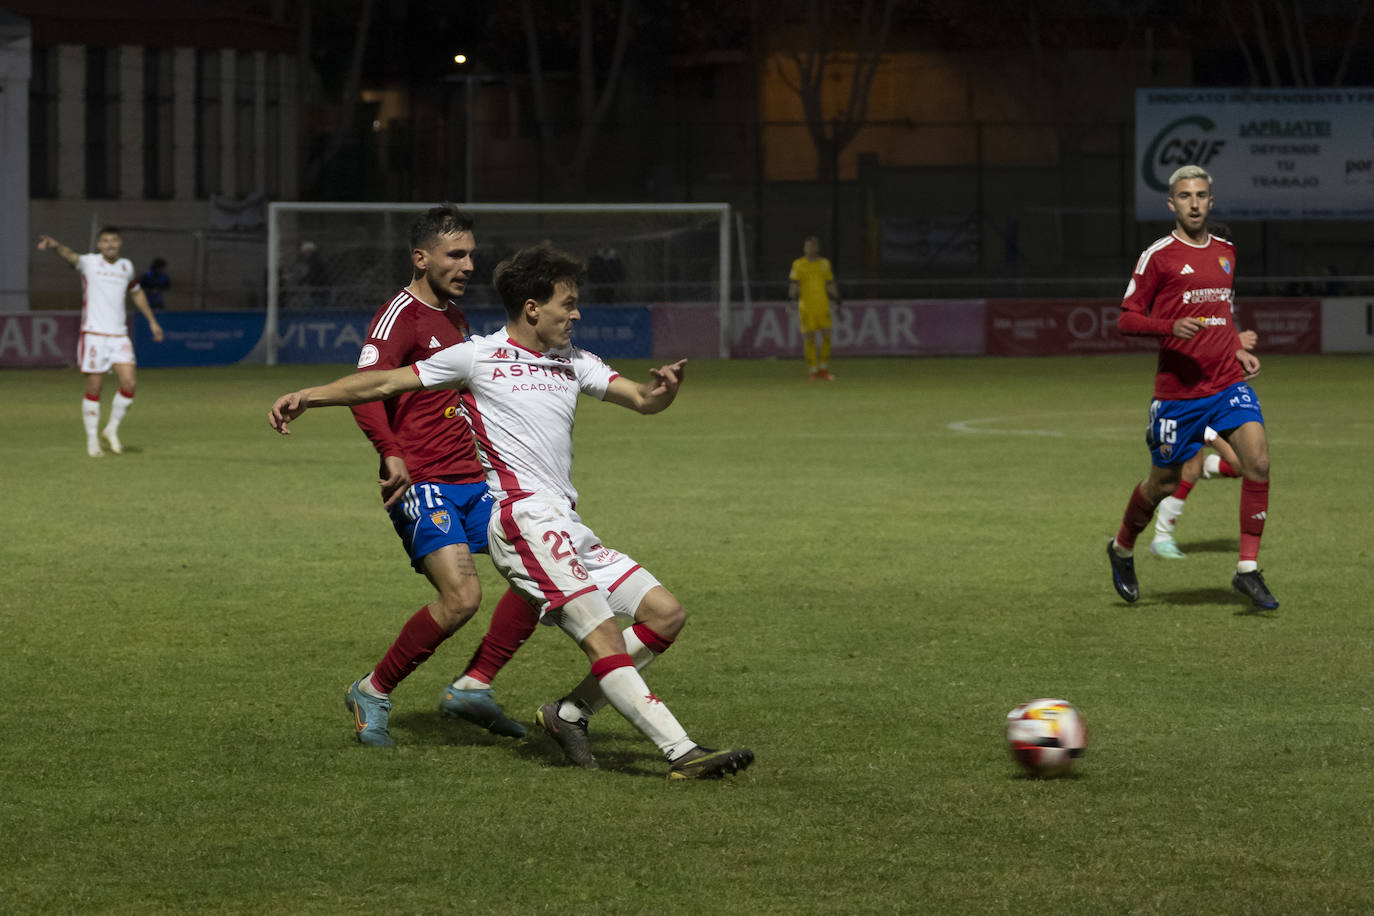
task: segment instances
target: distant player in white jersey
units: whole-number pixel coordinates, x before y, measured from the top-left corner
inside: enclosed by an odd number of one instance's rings
[[[589,717],[608,702],[656,744],[669,760],[669,779],[717,778],[746,768],[755,758],[749,749],[713,750],[697,745],[659,698],[649,690],[639,671],[670,647],[685,622],[685,613],[675,597],[632,559],[604,544],[581,520],[571,479],[573,420],[580,393],[647,414],[660,412],[673,402],[684,375],[685,360],[651,370],[652,382],[635,383],[613,371],[594,355],[570,344],[573,325],[579,320],[578,291],[585,269],[581,263],[546,245],[524,249],[497,266],[493,280],[509,316],[504,332],[473,338],[404,368],[360,373],[278,398],[268,420],[280,433],[310,406],[353,405],[424,388],[459,388],[496,504],[489,530],[489,552],[499,571],[540,610],[543,622],[560,627],[582,647],[591,664],[591,674],[563,698],[539,707],[535,718],[575,765],[596,768],[587,731]],[[623,634],[614,616],[633,618]]]
[[[117,430],[134,398],[136,386],[135,357],[128,330],[125,297],[129,296],[148,321],[154,341],[163,341],[163,331],[137,281],[133,265],[128,259],[119,257],[122,241],[118,228],[107,226],[99,230],[97,252],[80,255],[48,235],[39,236],[38,250],[51,250],[81,274],[83,289],[82,321],[78,346],[78,364],[85,377],[85,393],[81,409],[90,457],[102,457],[101,437],[115,454],[123,453]],[[110,370],[115,371],[119,384],[106,426],[98,434],[102,378]]]

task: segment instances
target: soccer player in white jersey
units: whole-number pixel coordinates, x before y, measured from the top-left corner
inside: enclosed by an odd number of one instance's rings
[[[106,225],[98,234],[97,253],[79,254],[48,235],[40,236],[38,249],[52,251],[81,274],[83,287],[82,318],[78,348],[78,364],[85,377],[85,391],[82,407],[88,454],[92,457],[102,457],[101,437],[117,455],[123,451],[117,430],[134,398],[136,383],[134,350],[128,330],[125,297],[129,296],[148,321],[154,341],[163,341],[163,331],[138,283],[133,265],[128,259],[118,257],[123,241],[117,228]],[[112,370],[116,373],[119,385],[106,426],[98,432],[103,375]]]
[[[280,397],[270,410],[269,423],[280,433],[309,407],[358,404],[424,388],[459,387],[496,505],[489,529],[489,552],[499,571],[540,610],[542,622],[560,627],[582,647],[591,664],[591,674],[561,700],[540,706],[535,717],[575,765],[595,768],[587,731],[588,718],[608,702],[656,744],[669,760],[669,779],[716,778],[744,769],[755,757],[747,748],[717,751],[697,745],[660,699],[648,689],[639,671],[670,646],[685,622],[685,612],[672,594],[632,559],[602,544],[576,512],[577,494],[571,482],[573,420],[580,393],[648,414],[660,412],[673,402],[683,379],[685,360],[650,370],[653,381],[637,384],[611,370],[595,355],[570,344],[573,327],[579,318],[578,287],[586,268],[578,261],[546,245],[523,249],[497,267],[494,282],[509,316],[505,331],[465,341],[406,367],[356,374]],[[613,617],[631,617],[635,621],[623,634]]]

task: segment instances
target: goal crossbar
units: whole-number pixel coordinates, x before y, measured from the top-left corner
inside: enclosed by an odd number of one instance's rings
[[[477,216],[484,214],[532,215],[538,216],[579,215],[631,216],[640,215],[672,215],[713,217],[717,227],[717,308],[719,316],[719,355],[723,358],[729,356],[731,313],[731,232],[733,224],[730,205],[726,203],[659,204],[653,203],[585,204],[567,203],[474,203],[457,205],[462,211]],[[278,355],[282,285],[282,217],[287,214],[372,213],[419,213],[437,205],[433,203],[399,202],[386,203],[350,202],[273,202],[268,205],[267,272],[267,303],[264,332],[267,365],[276,365]]]

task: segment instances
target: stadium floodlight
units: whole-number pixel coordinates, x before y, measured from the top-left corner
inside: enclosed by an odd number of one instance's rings
[[[546,241],[601,266],[610,250],[615,252],[613,273],[591,271],[583,298],[591,304],[652,306],[656,304],[677,304],[716,309],[720,321],[719,356],[729,356],[731,313],[731,207],[727,203],[659,204],[480,203],[455,205],[476,217],[478,275],[463,302],[476,306],[497,304],[490,286],[490,271],[500,257],[526,245]],[[409,226],[417,214],[435,203],[317,203],[275,202],[268,206],[266,362],[276,365],[281,312],[328,309],[371,312],[409,281]],[[303,263],[302,252],[309,250],[313,268]]]

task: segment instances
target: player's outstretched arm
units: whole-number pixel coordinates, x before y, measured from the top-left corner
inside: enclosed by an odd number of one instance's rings
[[[62,244],[52,237],[47,235],[41,235],[37,246],[38,250],[51,250],[58,256],[74,267],[79,263],[79,256],[75,251]]]
[[[1257,332],[1251,328],[1238,333],[1241,345],[1246,351],[1252,351],[1256,348],[1258,339]]]
[[[643,414],[657,413],[665,409],[672,403],[685,376],[686,358],[674,363],[650,370],[652,381],[645,383],[635,383],[622,376],[613,380],[606,393],[605,400],[633,409]]]
[[[422,385],[413,368],[407,366],[395,369],[353,373],[322,386],[308,388],[279,397],[269,412],[269,423],[273,429],[284,435],[290,435],[287,425],[311,407],[355,405],[372,401],[383,400],[401,393],[420,389]]]

